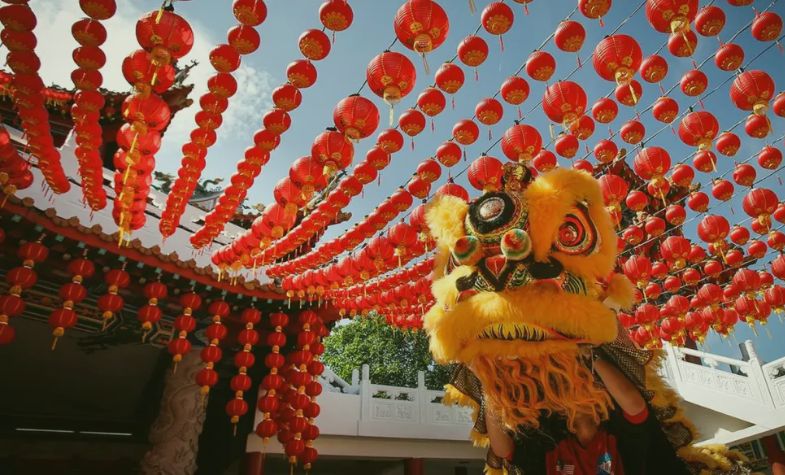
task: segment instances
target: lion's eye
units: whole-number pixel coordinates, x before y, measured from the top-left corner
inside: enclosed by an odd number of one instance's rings
[[[588,215],[586,208],[580,204],[570,214],[566,215],[564,223],[559,228],[554,246],[554,250],[570,255],[587,255],[597,250],[598,245],[598,235],[596,230]]]

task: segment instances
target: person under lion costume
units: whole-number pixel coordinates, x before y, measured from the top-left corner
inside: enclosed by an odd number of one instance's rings
[[[592,358],[610,361],[640,392],[653,422],[650,436],[666,440],[665,445],[683,461],[686,474],[749,474],[742,455],[722,447],[692,447],[697,432],[684,417],[676,396],[657,374],[661,353],[637,348],[618,323],[615,310],[633,305],[633,287],[623,275],[614,272],[617,254],[617,237],[596,179],[581,170],[558,168],[534,179],[525,165],[505,164],[504,178],[499,190],[489,191],[470,203],[452,196],[439,196],[430,206],[425,217],[438,248],[432,291],[437,303],[424,315],[424,327],[430,338],[430,350],[438,363],[461,363],[446,388],[445,403],[472,407],[475,424],[470,434],[476,445],[488,447],[486,408],[498,415],[506,432],[515,440],[516,448],[551,447],[575,430],[577,420],[583,416],[602,424],[612,416],[615,405],[592,370]],[[512,460],[502,459],[489,450],[485,473],[534,474]]]

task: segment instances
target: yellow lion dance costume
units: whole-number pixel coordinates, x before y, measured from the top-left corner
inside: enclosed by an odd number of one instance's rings
[[[473,407],[475,424],[471,436],[476,445],[488,446],[482,407],[488,403],[500,414],[507,429],[518,436],[528,428],[537,429],[542,414],[555,414],[565,419],[569,430],[577,413],[591,414],[597,422],[607,419],[611,401],[580,356],[581,345],[592,344],[639,388],[677,453],[695,474],[748,474],[741,455],[721,447],[703,448],[691,447],[696,431],[681,413],[674,392],[665,386],[656,372],[660,359],[659,353],[638,349],[618,326],[615,309],[629,307],[633,302],[633,288],[624,276],[614,273],[618,241],[596,180],[584,171],[560,168],[532,180],[529,170],[517,164],[505,165],[503,190],[486,192],[470,204],[449,195],[437,198],[427,212],[427,222],[439,248],[433,286],[436,303],[425,316],[424,323],[434,358],[441,363],[461,363],[446,391],[445,402]],[[513,473],[515,468],[501,462],[489,451],[486,473]],[[463,365],[471,362],[475,373]]]

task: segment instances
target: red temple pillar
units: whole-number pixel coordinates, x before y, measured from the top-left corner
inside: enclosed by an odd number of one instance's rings
[[[404,475],[424,475],[424,459],[420,458],[410,458],[405,460]]]
[[[246,453],[240,469],[240,475],[264,475],[264,455],[260,452],[249,452]]]
[[[776,435],[768,435],[761,440],[768,459],[772,475],[785,475],[785,453],[779,444]]]

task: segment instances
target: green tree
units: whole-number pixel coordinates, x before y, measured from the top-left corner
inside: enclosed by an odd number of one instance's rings
[[[418,371],[426,371],[426,386],[430,389],[441,389],[448,381],[452,371],[451,366],[435,365],[428,349],[428,338],[423,331],[400,330],[387,324],[384,318],[375,313],[365,318],[358,318],[346,324],[335,327],[324,342],[325,349],[322,361],[344,380],[350,380],[353,369],[360,369],[363,364],[369,364],[371,382],[378,384],[412,387],[416,386]]]

